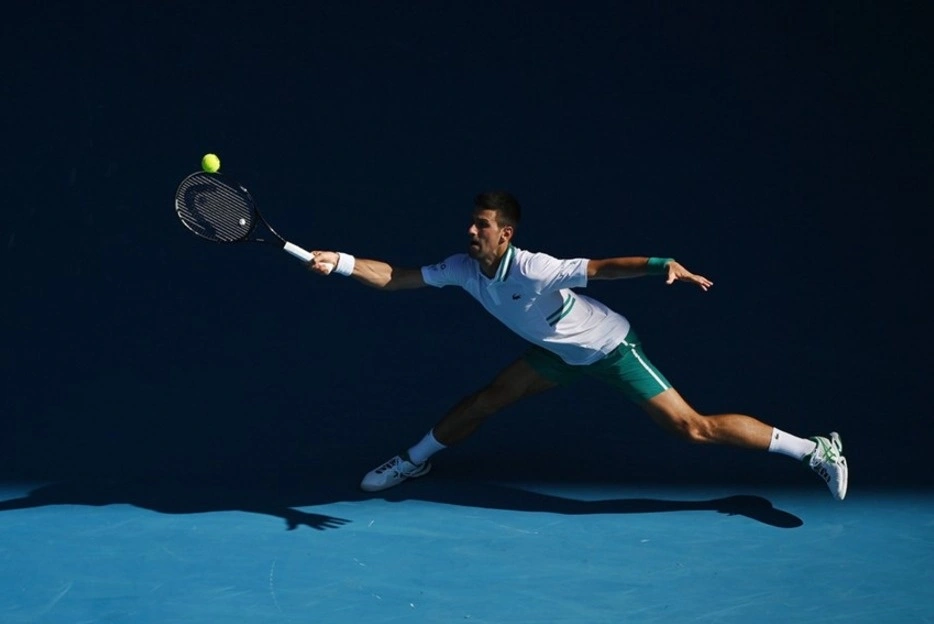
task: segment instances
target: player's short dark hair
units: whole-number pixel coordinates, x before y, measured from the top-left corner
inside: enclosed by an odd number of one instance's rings
[[[500,226],[507,226],[517,227],[521,218],[521,208],[517,199],[510,193],[503,191],[491,191],[478,194],[475,198],[474,205],[476,209],[483,209],[492,210],[497,212],[497,221]]]

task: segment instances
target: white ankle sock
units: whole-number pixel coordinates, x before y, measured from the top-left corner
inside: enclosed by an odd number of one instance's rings
[[[430,430],[423,438],[420,442],[408,449],[408,454],[412,463],[419,464],[424,462],[437,452],[446,448],[446,446],[442,444],[434,437],[433,432]]]
[[[769,452],[780,453],[796,459],[801,460],[806,456],[814,451],[816,444],[813,440],[799,438],[773,427],[769,448]]]

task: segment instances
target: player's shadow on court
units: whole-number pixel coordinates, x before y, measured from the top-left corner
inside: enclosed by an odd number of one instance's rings
[[[39,487],[23,497],[0,502],[0,511],[34,508],[55,505],[92,505],[127,504],[165,514],[189,514],[227,511],[263,514],[282,519],[289,530],[304,526],[319,530],[340,528],[352,520],[304,511],[300,508],[339,502],[362,501],[373,497],[346,486],[328,490],[308,484],[253,483],[248,486],[218,480],[202,481],[162,477],[118,480],[79,480],[59,482]],[[379,497],[389,501],[419,500],[441,504],[522,512],[539,512],[569,515],[669,513],[676,512],[708,512],[743,517],[778,528],[795,528],[803,525],[803,521],[791,513],[775,508],[769,500],[758,496],[741,495],[705,500],[666,500],[650,498],[632,498],[584,501],[539,493],[497,484],[428,479],[405,484]]]
[[[425,479],[408,483],[396,489],[387,491],[383,498],[389,501],[420,500],[460,506],[485,508],[523,512],[543,512],[567,515],[620,514],[635,514],[708,511],[729,516],[740,516],[778,528],[797,528],[804,524],[800,518],[786,511],[775,508],[771,502],[763,497],[751,495],[739,495],[703,500],[677,500],[650,498],[627,498],[586,501],[540,493],[509,486],[478,482],[452,481],[437,479],[433,481]]]

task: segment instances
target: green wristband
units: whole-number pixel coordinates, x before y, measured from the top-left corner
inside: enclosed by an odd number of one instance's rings
[[[646,264],[648,274],[664,274],[667,270],[667,264],[673,261],[673,258],[649,257]]]

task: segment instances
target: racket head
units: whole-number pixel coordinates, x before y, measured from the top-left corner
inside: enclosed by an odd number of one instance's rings
[[[249,239],[257,224],[261,220],[251,195],[247,189],[223,174],[199,171],[189,175],[181,181],[176,191],[175,200],[176,213],[185,227],[199,237],[219,243],[230,243],[239,242]]]

